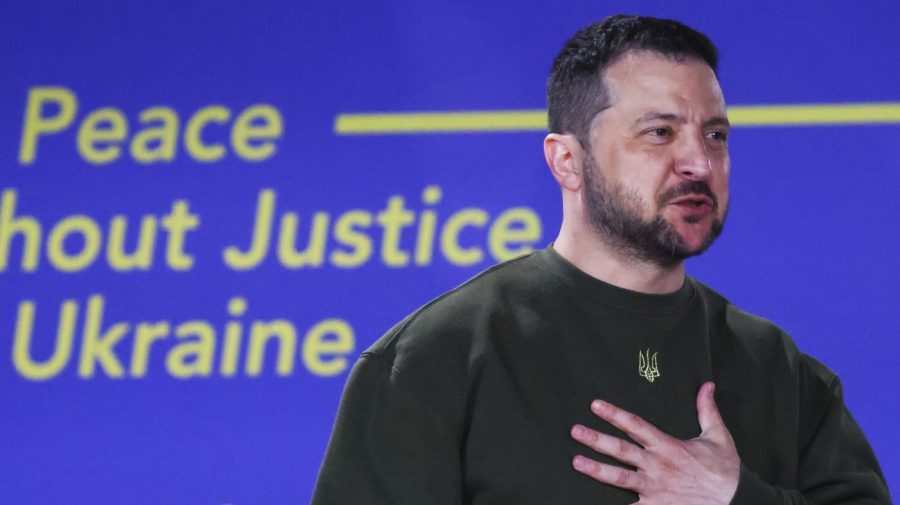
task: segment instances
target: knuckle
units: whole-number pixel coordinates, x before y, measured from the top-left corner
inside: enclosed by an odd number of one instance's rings
[[[645,420],[639,416],[635,414],[630,414],[629,422],[633,427],[635,431],[642,432],[646,432],[650,431],[651,425]]]
[[[605,474],[604,465],[593,461],[590,461],[586,468],[586,473],[593,478],[598,481],[605,482],[604,478]]]
[[[627,424],[637,426],[642,422],[641,418],[635,414],[631,413],[623,413],[623,419]]]
[[[617,487],[621,487],[626,488],[630,486],[631,482],[631,478],[630,474],[625,471],[621,469],[616,469],[616,474],[614,477],[614,483]]]

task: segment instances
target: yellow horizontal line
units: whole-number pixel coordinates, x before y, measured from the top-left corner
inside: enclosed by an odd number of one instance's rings
[[[542,109],[524,110],[387,113],[354,113],[340,114],[335,118],[334,130],[337,135],[373,135],[396,134],[546,131],[546,111]],[[900,124],[900,102],[877,103],[734,106],[728,109],[729,118],[733,126],[771,126]]]
[[[729,119],[734,125],[743,126],[820,125],[879,124],[891,123],[900,124],[900,103],[885,103],[814,104],[804,105],[781,105],[737,106],[729,108],[728,113]]]
[[[335,132],[339,134],[378,134],[401,133],[453,132],[516,131],[541,130],[546,129],[547,116],[545,110],[509,110],[505,111],[418,112],[406,113],[339,114],[335,122]]]

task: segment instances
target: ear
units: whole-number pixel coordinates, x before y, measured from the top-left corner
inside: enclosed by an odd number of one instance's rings
[[[554,178],[562,188],[572,191],[576,191],[582,186],[582,177],[581,172],[583,165],[583,153],[580,145],[573,135],[567,134],[550,133],[545,137],[543,146],[546,161]]]

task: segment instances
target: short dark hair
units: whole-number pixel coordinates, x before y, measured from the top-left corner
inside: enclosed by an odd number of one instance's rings
[[[556,133],[573,133],[584,146],[589,146],[589,134],[591,122],[596,115],[609,106],[608,89],[603,80],[603,73],[606,68],[627,52],[633,50],[647,50],[657,52],[680,61],[686,58],[695,58],[704,62],[715,72],[718,64],[718,51],[707,36],[677,21],[632,15],[613,15],[579,30],[565,44],[555,59],[547,83],[548,115],[548,126],[550,131]]]

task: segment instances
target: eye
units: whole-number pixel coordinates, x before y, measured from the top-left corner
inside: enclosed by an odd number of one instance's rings
[[[655,127],[642,131],[643,135],[647,136],[655,140],[659,141],[667,139],[673,135],[671,128],[667,127]]]
[[[714,131],[710,131],[705,134],[706,137],[712,140],[723,142],[727,141],[728,136],[728,132],[723,130],[718,130]]]

